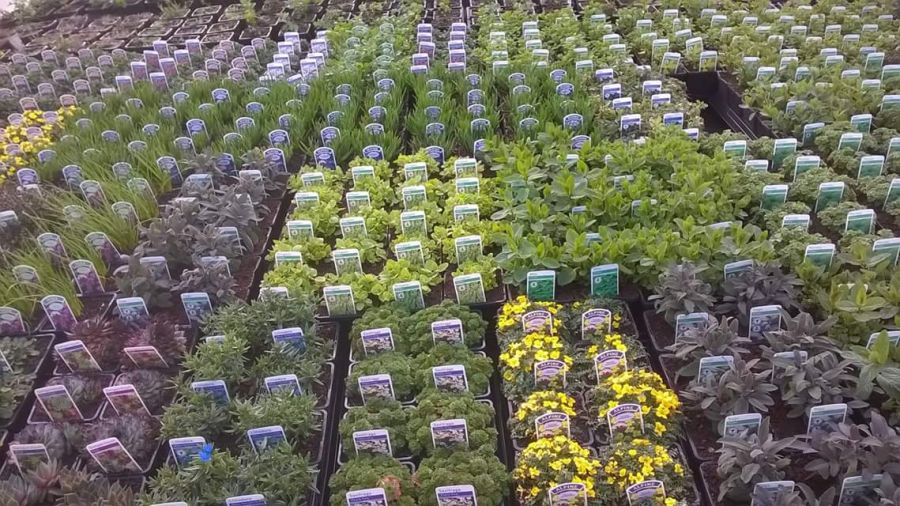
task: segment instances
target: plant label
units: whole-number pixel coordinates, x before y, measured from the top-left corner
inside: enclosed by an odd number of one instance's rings
[[[468,447],[468,431],[467,424],[465,419],[452,419],[448,420],[440,420],[431,422],[430,427],[433,445],[436,448]]]
[[[841,485],[840,495],[838,502],[838,506],[849,506],[857,504],[863,504],[874,503],[877,499],[877,495],[876,489],[881,486],[882,474],[873,474],[867,479],[863,476],[855,476],[844,478]]]
[[[853,132],[849,132],[841,135],[838,146],[838,150],[846,149],[851,150],[855,152],[859,151],[863,137],[863,133]]]
[[[664,483],[659,480],[647,480],[630,486],[626,488],[626,495],[629,506],[634,506],[660,504],[665,504],[666,494]]]
[[[745,170],[753,172],[767,172],[769,167],[769,161],[762,159],[755,159],[753,160],[747,160],[744,165]]]
[[[364,405],[368,400],[375,399],[396,399],[390,374],[376,374],[378,375],[360,376],[358,379],[358,386]]]
[[[850,122],[852,127],[858,132],[865,134],[870,132],[873,117],[871,114],[858,114],[851,116]]]
[[[858,231],[864,234],[871,234],[873,230],[875,218],[875,212],[870,209],[862,209],[848,212],[845,221],[845,232],[853,230]]]
[[[817,168],[821,166],[821,160],[819,156],[813,155],[808,156],[800,156],[796,157],[793,173],[793,180],[796,181],[797,176],[804,173]]]
[[[780,168],[785,158],[796,152],[798,141],[792,138],[775,139],[772,159],[774,168]]]
[[[891,260],[891,265],[896,265],[898,261],[898,255],[900,255],[900,238],[888,238],[886,239],[880,239],[873,242],[872,252],[876,255],[884,255]]]
[[[287,374],[285,375],[281,375],[266,377],[264,381],[266,388],[269,393],[288,392],[294,396],[302,395],[303,391],[296,374]]]
[[[209,315],[213,312],[212,304],[208,294],[204,292],[191,292],[189,293],[182,293],[180,297],[185,314],[190,322],[200,323]]]
[[[549,506],[587,506],[588,500],[586,486],[582,483],[570,482],[555,486],[548,490]]]
[[[128,472],[140,473],[141,469],[135,460],[117,437],[103,439],[89,444],[85,448],[90,455],[103,470],[106,473],[114,474]]]
[[[36,269],[27,265],[17,265],[12,268],[12,273],[17,283],[26,284],[33,284],[35,285],[40,283],[40,279]]]
[[[628,371],[626,355],[623,351],[615,350],[606,350],[597,354],[593,359],[594,367],[597,378],[598,385],[608,376]]]
[[[134,385],[129,384],[106,387],[102,390],[106,398],[118,415],[135,414],[141,414],[152,415]]]
[[[253,494],[249,495],[237,496],[226,498],[225,506],[267,506],[267,502],[265,498],[262,494]]]
[[[789,186],[781,184],[783,185],[767,185],[763,187],[761,203],[761,208],[765,210],[773,210],[780,206],[786,202]]]
[[[362,273],[363,271],[360,257],[360,253],[358,249],[337,249],[332,251],[332,257],[336,274],[340,276],[349,273]]]
[[[814,141],[819,130],[825,127],[824,123],[818,122],[816,123],[810,123],[803,126],[802,137],[802,142],[804,146],[810,146]]]
[[[788,214],[783,217],[782,222],[782,228],[800,228],[804,230],[808,230],[811,220],[810,216],[807,214]]]
[[[10,307],[0,307],[0,336],[9,336],[27,333],[27,328],[20,312],[14,308]]]
[[[729,369],[732,365],[734,360],[732,356],[716,356],[714,357],[701,357],[699,365],[697,379],[702,382],[706,382],[710,379],[717,378],[720,374]]]
[[[526,278],[526,291],[528,299],[532,301],[552,301],[555,299],[556,279],[556,272],[552,270],[528,271]]]
[[[24,476],[31,471],[35,470],[43,463],[49,463],[51,459],[45,445],[40,443],[28,444],[18,444],[12,443],[9,447],[10,456],[18,469],[20,474]]]
[[[478,204],[469,204],[467,205],[456,205],[453,209],[453,217],[456,224],[469,221],[479,222],[480,218],[480,210]]]
[[[409,282],[403,282],[392,285],[392,292],[397,302],[413,311],[425,308],[423,288],[419,281],[411,281]]]
[[[762,421],[762,415],[758,413],[743,414],[727,416],[724,421],[723,430],[723,436],[728,437],[743,437],[748,434],[756,432]]]
[[[272,338],[276,346],[283,350],[289,348],[299,353],[305,352],[307,347],[303,330],[299,327],[291,327],[293,328],[278,329],[271,331]]]
[[[877,177],[881,175],[884,167],[885,157],[880,155],[870,155],[861,157],[859,165],[857,178],[859,179],[865,177]]]
[[[427,196],[425,187],[420,185],[406,186],[401,190],[404,207],[407,210],[412,209],[427,201]]]
[[[149,320],[149,313],[145,301],[140,297],[117,298],[116,303],[120,319],[129,323],[137,323]]]
[[[456,238],[454,241],[457,265],[461,265],[471,261],[476,261],[482,256],[483,252],[482,239],[480,235],[473,235]]]
[[[398,260],[406,260],[415,265],[424,265],[425,261],[424,252],[420,241],[409,241],[396,244],[395,249],[395,255]]]
[[[345,493],[347,506],[388,506],[388,500],[384,488],[372,488],[370,489],[358,490]]]
[[[395,349],[392,332],[391,328],[379,328],[377,329],[369,329],[361,331],[361,339],[366,356],[375,355],[386,352],[392,351]]]
[[[772,504],[777,502],[778,498],[791,493],[795,487],[795,482],[790,480],[778,481],[759,482],[754,486],[752,494],[751,506],[758,506],[761,504]]]
[[[467,379],[466,370],[463,365],[446,365],[432,368],[432,375],[435,388],[441,392],[457,393],[470,391]]]
[[[267,450],[280,444],[285,443],[287,439],[283,427],[279,425],[249,429],[246,433],[251,446],[257,454],[262,454]]]
[[[427,165],[425,162],[415,162],[411,163],[404,164],[404,176],[406,181],[414,180],[423,182],[428,180]]]
[[[138,346],[136,347],[127,347],[122,350],[126,355],[137,368],[152,369],[165,369],[170,366],[164,359],[156,347],[152,346]]]
[[[454,288],[458,304],[482,304],[486,302],[486,299],[482,277],[480,273],[462,275],[453,277]]]
[[[524,333],[535,333],[546,332],[552,334],[553,332],[553,318],[551,312],[544,310],[535,310],[524,314],[521,319]]]
[[[190,385],[191,390],[195,392],[208,395],[220,405],[227,405],[230,401],[230,397],[225,382],[222,380],[193,381]]]
[[[57,295],[48,295],[41,299],[40,303],[51,325],[55,331],[64,332],[70,332],[77,321],[75,316],[68,302],[64,297]]]
[[[676,316],[675,333],[675,337],[676,343],[680,337],[681,337],[692,331],[702,331],[709,327],[711,317],[709,313],[703,312],[694,313],[680,314]]]
[[[637,427],[642,434],[644,431],[644,425],[641,408],[640,404],[620,404],[610,409],[607,413],[607,422],[610,432],[610,436],[614,438],[617,433],[632,430]]]
[[[455,189],[457,194],[478,194],[480,190],[480,185],[478,177],[458,177],[455,181]]]
[[[565,362],[558,360],[545,360],[534,363],[534,381],[536,386],[542,386],[546,387],[555,386],[566,386],[566,373],[568,368]]]
[[[435,345],[442,343],[453,345],[465,345],[464,332],[462,321],[458,319],[451,319],[432,322],[431,326],[432,332],[432,338]]]
[[[195,437],[173,438],[168,441],[170,452],[178,468],[181,469],[191,465],[194,460],[199,457],[206,443],[205,437]]]
[[[571,436],[570,425],[570,420],[567,414],[559,412],[549,412],[535,417],[535,437],[540,438],[554,437],[560,435]]]
[[[603,298],[615,297],[619,295],[619,268],[618,264],[606,264],[592,267],[590,272],[591,296]]]
[[[585,340],[597,333],[611,332],[612,320],[612,313],[609,309],[596,308],[583,312],[581,318],[581,329],[582,339]]]
[[[452,486],[441,486],[435,488],[435,493],[437,500],[437,506],[477,506],[477,498],[475,488],[471,485],[456,485]]]
[[[820,431],[828,433],[837,430],[838,425],[844,422],[847,414],[848,408],[847,404],[841,403],[833,404],[813,406],[809,411],[808,418],[807,434],[810,435]]]
[[[353,432],[352,437],[354,444],[356,455],[364,454],[368,454],[392,456],[392,450],[389,432],[383,429],[376,429],[372,430],[360,431]]]
[[[841,202],[844,196],[845,184],[842,182],[826,182],[819,185],[815,208],[815,211],[818,212]]]
[[[329,316],[352,316],[356,314],[356,308],[354,299],[352,289],[349,285],[338,285],[336,286],[327,286],[323,288],[323,294]]]
[[[35,396],[46,414],[51,421],[58,422],[66,422],[79,421],[84,419],[81,411],[74,401],[64,385],[56,385],[35,389]]]
[[[300,252],[292,251],[281,251],[275,253],[274,264],[276,268],[281,265],[292,264],[302,264],[303,262],[302,254]],[[227,266],[227,259],[226,264]]]
[[[403,211],[400,215],[401,234],[421,237],[427,237],[428,231],[426,221],[426,215],[424,211],[418,210],[413,211]]]
[[[297,192],[294,198],[294,202],[295,206],[299,209],[308,209],[313,207],[320,202],[320,198],[318,192]]]
[[[867,349],[871,349],[875,345],[881,334],[885,334],[889,342],[893,346],[900,345],[900,331],[886,331],[874,333],[869,336],[866,346]]]
[[[767,305],[754,307],[750,309],[749,324],[749,337],[753,340],[761,340],[766,332],[773,332],[781,329],[782,317],[781,305]]]
[[[754,260],[739,260],[741,261],[731,262],[724,265],[724,277],[726,280],[731,278],[740,276],[749,271],[754,267]]]
[[[830,243],[825,243],[823,244],[812,244],[806,246],[804,257],[805,260],[822,269],[826,269],[830,268],[836,249],[835,245]]]
[[[91,353],[80,339],[61,343],[54,346],[54,350],[71,372],[100,372],[101,368],[96,361]]]

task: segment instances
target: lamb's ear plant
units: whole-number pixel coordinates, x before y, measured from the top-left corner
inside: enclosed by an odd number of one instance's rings
[[[667,321],[674,323],[677,315],[684,313],[706,312],[711,314],[715,301],[711,286],[699,276],[707,267],[697,266],[692,263],[687,262],[680,264],[674,264],[670,266],[660,275],[655,294],[648,298],[654,302],[657,313],[664,313]]]
[[[771,431],[769,417],[764,417],[757,430],[748,434],[736,436],[727,436],[720,439],[721,446],[716,471],[720,482],[717,500],[721,501],[726,498],[737,500],[748,497],[757,483],[782,480],[787,469],[791,464],[791,459],[784,453],[797,443],[797,437],[777,439]]]
[[[747,346],[751,344],[749,337],[742,336],[739,330],[738,319],[723,316],[720,320],[711,319],[705,328],[690,329],[676,339],[676,343],[666,348],[673,352],[676,358],[686,364],[677,371],[679,376],[693,377],[697,375],[701,359],[705,357],[724,356],[740,357],[749,353]]]

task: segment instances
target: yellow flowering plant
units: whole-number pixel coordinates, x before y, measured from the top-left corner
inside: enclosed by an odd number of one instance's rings
[[[572,375],[573,381],[577,381],[585,385],[596,385],[598,381],[598,374],[595,359],[599,353],[613,350],[624,352],[626,361],[622,367],[633,368],[649,367],[649,357],[643,346],[635,337],[614,333],[604,335],[603,343],[591,342],[577,345]],[[614,371],[604,372],[604,374],[610,374]]]
[[[553,302],[529,301],[526,296],[521,295],[502,306],[498,313],[497,328],[498,339],[503,343],[520,337],[525,333],[522,322],[522,317],[529,312],[541,310],[548,311],[552,316],[550,333],[558,336],[563,327],[562,322],[558,315],[562,308],[560,304]]]
[[[548,490],[560,484],[573,482],[584,484],[589,500],[597,497],[598,492],[597,481],[601,465],[600,461],[591,456],[590,451],[575,441],[564,436],[556,436],[552,438],[543,438],[529,444],[518,457],[517,463],[512,475],[516,483],[516,494],[522,506],[543,506],[549,504]]]
[[[642,437],[639,424],[630,425],[626,430],[616,432],[616,438],[645,437],[655,442],[672,441],[678,436],[677,431],[682,417],[681,403],[676,393],[669,388],[658,374],[644,369],[632,369],[605,377],[599,385],[585,394],[585,398],[589,411],[595,414],[594,422],[597,433],[601,438],[608,437],[609,433],[607,415],[611,409],[621,404],[640,404],[644,429]]]
[[[679,500],[692,503],[694,493],[690,485],[691,476],[685,467],[680,453],[664,445],[654,443],[645,438],[636,438],[629,441],[624,441],[604,448],[600,454],[600,459],[603,463],[598,481],[600,487],[598,493],[610,504],[620,504],[625,496],[627,487],[649,480],[661,480],[664,484],[667,497],[666,506],[679,504]]]
[[[536,438],[536,427],[535,422],[538,417],[550,412],[564,413],[569,416],[571,430],[575,431],[581,424],[576,422],[577,412],[577,404],[575,398],[562,392],[546,390],[541,390],[532,393],[521,403],[517,406],[514,415],[510,417],[508,423],[511,435],[514,439],[531,441]]]
[[[56,110],[58,117],[55,123],[49,123],[44,119],[42,111],[29,110],[23,113],[22,122],[18,125],[7,125],[3,130],[3,145],[11,143],[18,144],[22,152],[17,154],[0,153],[0,183],[15,176],[18,171],[24,168],[34,168],[38,165],[37,154],[41,151],[50,148],[62,130],[67,119],[75,115],[77,109],[73,106],[60,108]],[[27,130],[34,127],[40,128],[40,134],[29,136]]]
[[[570,303],[562,307],[559,313],[560,319],[566,330],[565,331],[575,339],[582,340],[582,315],[587,311],[600,308],[609,310],[612,315],[609,329],[598,329],[585,336],[585,340],[596,342],[603,340],[605,335],[610,333],[631,336],[637,336],[637,331],[621,300],[596,298]]]
[[[515,401],[523,399],[536,388],[534,373],[536,363],[551,360],[559,360],[564,362],[568,373],[574,362],[572,356],[568,353],[566,345],[559,336],[540,332],[534,332],[525,335],[519,340],[508,343],[500,354],[500,369],[504,391],[508,399]],[[565,385],[560,375],[544,384],[544,388],[562,389]]]

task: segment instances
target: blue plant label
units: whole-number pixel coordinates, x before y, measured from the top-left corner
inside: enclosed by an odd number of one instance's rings
[[[176,148],[185,153],[196,153],[195,147],[193,141],[190,137],[179,137],[174,140],[174,144]]]
[[[316,164],[330,169],[336,169],[337,165],[334,150],[329,147],[321,147],[314,150],[314,157],[316,161]]]
[[[292,328],[279,329],[272,331],[271,335],[273,340],[276,345],[284,347],[289,347],[299,352],[304,352],[307,347],[303,330],[299,327],[294,327]]]
[[[191,292],[181,294],[181,301],[186,315],[189,321],[198,323],[203,321],[206,317],[212,314],[212,304],[209,295],[203,292]]]
[[[166,119],[174,119],[178,111],[174,107],[166,106],[159,108],[159,112],[162,117]]]
[[[195,392],[208,395],[218,404],[227,406],[230,402],[230,396],[226,385],[223,380],[206,380],[192,382],[190,385],[191,390]]]
[[[171,454],[176,465],[180,469],[189,466],[194,462],[194,460],[199,458],[201,452],[206,444],[205,438],[197,436],[198,437],[171,438],[168,442]]]
[[[282,148],[290,146],[290,139],[288,133],[284,130],[277,129],[272,131],[268,134],[268,138],[272,147],[278,148]]]
[[[68,302],[64,297],[57,295],[47,295],[41,299],[40,303],[44,311],[54,330],[62,332],[70,332],[77,321],[73,312]]]
[[[186,123],[186,129],[189,135],[193,137],[195,135],[202,133],[206,134],[207,132],[205,122],[201,119],[195,119],[189,119]]]

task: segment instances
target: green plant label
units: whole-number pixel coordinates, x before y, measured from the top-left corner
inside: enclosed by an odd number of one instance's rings
[[[785,203],[786,201],[789,188],[788,185],[767,185],[763,187],[761,203],[761,208],[765,210],[773,210]]]
[[[774,142],[774,146],[772,160],[774,168],[780,168],[782,165],[785,158],[796,152],[797,146],[797,140],[793,138],[785,138],[783,139],[776,139]]]
[[[865,65],[864,70],[868,72],[871,71],[877,71],[882,70],[885,56],[884,52],[873,52],[867,54],[865,60]]]
[[[323,172],[310,172],[308,173],[301,174],[301,181],[303,186],[306,187],[320,185],[325,185],[325,178]]]
[[[457,303],[462,304],[482,304],[486,302],[483,280],[480,273],[474,273],[453,277],[455,294],[456,292]]]
[[[304,333],[302,328],[298,327],[290,327],[292,328],[277,329],[270,332],[276,349],[285,351],[289,349],[298,353],[304,353],[307,347]]]
[[[597,308],[583,312],[581,318],[581,329],[582,339],[585,340],[596,333],[611,332],[612,318],[612,313],[609,309]]]
[[[392,450],[389,432],[383,429],[375,429],[373,430],[359,431],[353,432],[352,437],[356,455],[364,454],[368,454],[392,456]]]
[[[358,490],[345,493],[347,506],[386,506],[389,504],[384,488],[373,488],[371,489]]]
[[[681,337],[692,331],[702,331],[709,327],[711,316],[707,312],[697,312],[695,313],[680,314],[676,316],[675,333],[676,342]]]
[[[418,210],[413,211],[404,211],[400,215],[401,234],[419,237],[426,237],[428,233],[426,221],[426,215],[424,211]]]
[[[889,65],[884,65],[882,69],[881,76],[881,80],[883,81],[892,77],[900,75],[900,64],[891,64]]]
[[[66,422],[79,421],[84,419],[83,415],[64,385],[56,385],[35,389],[35,396],[49,419],[54,422]]]
[[[421,283],[418,281],[407,282],[397,283],[392,286],[392,291],[397,302],[413,311],[425,308],[423,291]]]
[[[667,51],[670,45],[669,39],[656,39],[651,42],[651,58],[655,61],[659,55],[661,55]]]
[[[753,268],[754,262],[751,258],[750,260],[742,260],[724,264],[724,278],[727,280],[731,278],[739,276]]]
[[[427,196],[425,186],[416,185],[418,186],[410,186],[402,188],[401,192],[402,194],[404,209],[412,209],[427,201]]]
[[[819,131],[826,125],[820,121],[815,123],[810,123],[803,126],[802,135],[802,144],[805,146],[810,146],[814,141]]]
[[[772,504],[777,502],[777,498],[786,494],[790,494],[795,489],[795,482],[790,480],[783,481],[770,481],[757,483],[754,487],[752,495],[751,506],[760,506],[760,504]]]
[[[804,230],[808,230],[811,220],[809,214],[788,214],[783,217],[782,222],[782,228],[801,228]]]
[[[716,71],[717,67],[718,54],[717,51],[710,50],[708,51],[701,51],[699,55],[699,59],[698,70],[701,72],[712,72]]]
[[[457,193],[462,194],[478,194],[480,190],[480,185],[478,177],[465,177],[463,178],[459,178],[455,180],[455,188]]]
[[[360,166],[351,168],[351,175],[354,185],[364,181],[370,180],[375,178],[375,174],[374,167],[370,166]]]
[[[627,361],[625,353],[619,350],[606,350],[597,354],[593,359],[594,367],[597,378],[598,385],[601,384],[605,377],[627,371]]]
[[[870,155],[868,156],[863,156],[860,160],[858,171],[858,178],[869,177],[877,177],[881,175],[884,167],[885,157],[880,155]]]
[[[899,199],[900,199],[900,178],[895,178],[890,181],[887,195],[885,199],[884,206],[885,208],[891,203]]]
[[[549,270],[542,270],[528,272],[526,278],[526,291],[528,299],[532,301],[551,301],[555,299],[556,275],[555,271]]]
[[[864,134],[870,131],[873,118],[871,114],[865,113],[867,114],[859,114],[851,116],[851,125],[856,131]]]
[[[456,253],[457,265],[461,265],[470,261],[477,261],[482,255],[482,240],[480,235],[474,235],[470,236],[466,236],[455,239],[454,244]]]
[[[462,365],[455,364],[451,365],[440,366],[432,368],[432,375],[435,388],[441,392],[457,393],[469,391],[469,387],[467,379],[466,368]]]
[[[412,163],[407,163],[404,167],[404,177],[408,181],[417,177],[419,181],[423,182],[428,180],[427,165],[425,162],[414,162]]]
[[[610,409],[607,413],[607,422],[611,437],[614,437],[616,433],[638,429],[642,434],[644,431],[644,426],[641,408],[639,404],[630,404],[620,404]]]
[[[81,340],[68,341],[55,345],[54,349],[59,357],[71,372],[98,372],[102,370],[101,368],[91,353]]]
[[[357,238],[363,238],[368,237],[366,223],[364,218],[360,216],[352,216],[354,217],[341,218],[339,221],[342,237],[346,239]]]
[[[804,256],[805,260],[822,269],[828,269],[832,262],[836,249],[834,244],[828,243],[824,244],[811,244],[806,247]]]
[[[870,209],[862,209],[848,212],[846,217],[845,226],[845,232],[853,230],[858,231],[864,234],[868,234],[872,233],[875,217],[874,211]]]
[[[567,414],[559,412],[549,412],[535,417],[535,437],[540,438],[552,437],[560,435],[570,437],[571,433],[570,428],[570,420]]]
[[[150,416],[151,413],[136,389],[134,385],[128,384],[123,385],[118,385],[104,388],[103,392],[107,400],[119,416],[131,414]]]
[[[437,500],[437,506],[477,506],[477,498],[475,488],[471,485],[455,485],[453,486],[443,486],[435,488],[435,493]]]
[[[303,391],[296,374],[287,374],[285,375],[280,375],[267,377],[263,380],[268,393],[289,392],[295,396],[302,395]]]
[[[40,443],[26,444],[17,444],[13,443],[9,447],[10,456],[18,469],[20,474],[25,475],[29,472],[36,470],[41,464],[50,462],[50,457],[45,445]]]
[[[398,260],[406,260],[415,265],[425,265],[425,259],[423,249],[420,241],[410,241],[408,242],[398,243],[395,247],[395,255]]]
[[[104,472],[113,474],[130,472],[133,473],[140,473],[141,469],[135,460],[117,437],[111,437],[88,444],[85,448],[87,451]]]
[[[841,135],[838,146],[838,150],[848,149],[854,152],[859,151],[863,137],[863,133],[853,132],[849,132]]]
[[[212,304],[209,295],[204,292],[181,293],[181,299],[184,311],[189,321],[194,322],[200,322],[213,312]]]
[[[454,170],[456,178],[475,177],[478,175],[477,168],[477,161],[473,158],[459,158],[454,163]]]
[[[819,185],[815,208],[815,212],[819,212],[827,208],[838,204],[843,200],[845,185],[843,182],[826,182]]]
[[[364,404],[370,400],[375,399],[395,399],[395,394],[390,374],[379,374],[375,375],[361,376],[358,379],[358,386]]]
[[[615,297],[619,295],[619,264],[606,264],[592,267],[590,272],[591,294],[594,297]]]
[[[353,191],[347,193],[345,198],[348,212],[353,213],[359,213],[362,209],[370,207],[371,205],[370,195],[368,191]]]
[[[431,323],[432,337],[434,344],[439,344],[443,343],[453,345],[465,345],[462,321],[458,319],[451,319],[433,322]]]
[[[265,427],[249,429],[246,434],[251,446],[257,454],[261,454],[270,449],[287,441],[283,426],[278,425]]]
[[[534,363],[534,378],[535,386],[539,388],[542,387],[548,388],[555,387],[565,387],[566,383],[566,376],[567,368],[566,363],[560,360],[545,360]]]
[[[117,298],[116,303],[119,314],[119,318],[124,321],[130,323],[136,323],[149,320],[149,313],[145,301],[140,297]]]
[[[366,356],[375,355],[386,352],[395,350],[392,332],[390,328],[379,328],[377,329],[369,329],[361,331],[361,339]]]
[[[173,438],[168,441],[170,452],[176,465],[179,469],[184,468],[192,464],[195,459],[199,457],[206,443],[205,438],[197,436],[195,437]]]
[[[767,172],[769,167],[769,161],[762,159],[754,159],[752,160],[747,160],[744,165],[745,169],[754,172]]]
[[[777,305],[767,305],[754,307],[750,309],[749,322],[749,337],[753,340],[758,340],[762,339],[765,333],[777,331],[781,328],[782,316],[781,306]]]
[[[453,215],[455,223],[460,223],[470,221],[478,222],[480,219],[480,212],[478,204],[468,204],[466,205],[456,205],[453,209]]]
[[[898,261],[898,256],[900,256],[900,238],[887,238],[885,239],[881,239],[874,241],[872,249],[873,254],[878,255],[885,255],[887,259],[890,259],[892,265],[896,265]]]
[[[724,421],[722,435],[726,437],[741,437],[747,434],[756,432],[762,421],[762,415],[758,413],[750,413],[746,414],[742,414],[727,416]]]
[[[336,274],[339,276],[350,273],[363,273],[359,250],[354,248],[355,249],[337,249],[332,251],[332,257]]]
[[[275,253],[274,264],[276,268],[281,265],[288,264],[302,264],[303,262],[302,253],[295,251],[281,251]]]
[[[452,419],[448,420],[440,420],[431,422],[430,427],[433,445],[436,448],[468,447],[468,431],[467,424],[465,419]]]
[[[294,202],[297,209],[307,209],[311,208],[316,205],[320,202],[320,198],[318,192],[297,192],[294,198]]]
[[[327,286],[323,288],[323,293],[328,313],[331,316],[351,316],[356,314],[356,308],[354,299],[352,289],[349,285],[339,285],[335,286]],[[358,262],[358,251],[356,255]]]
[[[310,220],[291,220],[286,223],[288,238],[294,241],[302,241],[307,239],[311,239],[314,237],[313,224]]]
[[[759,81],[766,80],[770,78],[775,75],[776,71],[776,67],[766,66],[761,66],[756,69],[756,80]]]
[[[839,424],[845,421],[848,408],[847,404],[843,403],[813,406],[809,411],[808,420],[807,434],[810,435],[820,431],[828,433],[837,430]]]
[[[20,312],[14,308],[13,307],[0,307],[0,336],[7,336],[27,333],[27,328]]]
[[[820,167],[821,163],[821,157],[814,155],[810,155],[808,156],[800,156],[796,157],[793,173],[793,180],[796,181],[797,176]]]
[[[699,364],[697,377],[698,381],[703,382],[707,381],[712,378],[716,378],[722,373],[730,368],[734,360],[732,356],[715,356],[713,357],[702,357]]]

